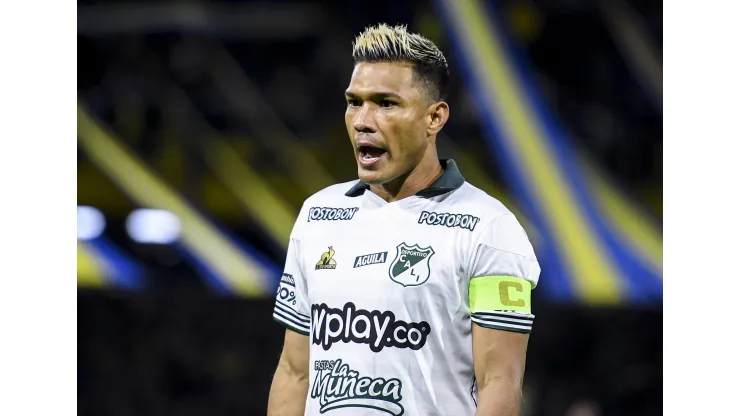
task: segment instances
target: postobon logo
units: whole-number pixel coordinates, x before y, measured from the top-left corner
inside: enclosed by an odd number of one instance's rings
[[[457,227],[473,231],[480,219],[481,218],[466,214],[439,213],[423,211],[418,220],[418,224],[423,224],[439,226],[444,226],[450,228]]]
[[[406,322],[402,320],[396,320],[395,315],[389,311],[368,311],[356,308],[354,304],[350,302],[341,309],[329,308],[326,304],[312,305],[312,340],[313,344],[322,346],[324,350],[329,350],[334,343],[338,342],[367,344],[373,352],[379,352],[387,347],[406,348],[417,350],[423,347],[431,330],[430,326],[426,321],[416,322]]]
[[[317,372],[311,390],[311,399],[319,399],[319,413],[324,413],[334,409],[351,407],[358,408],[368,408],[383,411],[395,416],[400,416],[404,414],[404,409],[401,403],[402,382],[396,378],[371,377],[363,376],[338,359],[314,361],[314,368]]]
[[[317,207],[311,207],[308,216],[308,222],[315,221],[329,221],[348,220],[352,220],[354,216],[359,209],[359,207],[343,208]]]

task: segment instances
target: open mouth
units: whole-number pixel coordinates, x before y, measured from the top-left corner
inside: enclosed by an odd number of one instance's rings
[[[381,148],[375,146],[369,145],[361,145],[356,149],[358,149],[359,157],[360,162],[364,165],[370,165],[380,160],[383,156],[387,154],[387,151]]]

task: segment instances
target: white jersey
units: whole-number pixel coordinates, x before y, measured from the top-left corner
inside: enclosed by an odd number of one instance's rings
[[[473,416],[477,407],[471,337],[472,323],[495,329],[529,333],[534,317],[524,306],[521,284],[536,285],[541,272],[530,242],[516,218],[500,202],[465,181],[452,160],[442,161],[445,172],[433,185],[414,196],[389,203],[370,191],[366,184],[356,181],[330,186],[307,199],[294,226],[273,317],[288,328],[310,337],[310,376],[305,415],[354,416],[360,415]],[[496,282],[495,297],[487,287]]]

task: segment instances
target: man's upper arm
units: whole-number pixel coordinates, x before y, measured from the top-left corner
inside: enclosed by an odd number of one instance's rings
[[[273,318],[287,328],[303,335],[308,335],[310,331],[310,313],[307,295],[306,282],[304,278],[299,255],[300,245],[300,241],[291,237],[287,254],[285,268],[276,295],[276,301],[273,313]]]
[[[275,400],[280,401],[285,400],[287,396],[294,396],[298,394],[304,394],[303,387],[307,388],[310,369],[310,341],[308,337],[310,330],[310,306],[306,276],[304,270],[301,252],[301,228],[304,209],[302,209],[291,234],[283,272],[277,292],[273,316],[275,320],[287,328],[285,332],[284,343],[278,366],[278,371],[274,380],[272,390],[279,390],[288,388],[281,393],[274,391],[271,395],[271,401]],[[298,409],[284,403],[272,403],[274,413],[294,412]]]
[[[503,378],[520,383],[523,377],[528,339],[528,335],[531,331],[534,318],[531,309],[531,291],[538,282],[540,270],[534,251],[524,230],[512,214],[505,214],[497,218],[485,228],[476,243],[470,269],[470,280],[468,295],[472,323],[473,354],[476,377],[480,385],[486,385],[491,377]]]
[[[532,247],[524,230],[513,215],[505,214],[497,218],[485,228],[477,241],[470,270],[470,281],[468,289],[468,298],[472,321],[480,327],[527,334],[531,331],[534,317],[531,311],[531,291],[536,285],[539,278],[540,268]]]
[[[514,384],[520,387],[523,380],[526,358],[526,352],[529,335],[521,333],[502,330],[490,329],[474,324],[472,330],[474,373],[479,386],[487,386],[494,378],[503,380],[508,384]]]
[[[273,314],[273,318],[287,328],[303,335],[308,335],[310,331],[310,304],[308,298],[307,282],[301,254],[301,236],[303,232],[305,213],[305,203],[299,214],[290,236],[284,269],[276,295],[276,301]]]
[[[285,333],[284,344],[279,364],[285,370],[288,375],[300,378],[307,378],[309,373],[310,349],[310,343],[308,337],[292,330],[286,329]]]

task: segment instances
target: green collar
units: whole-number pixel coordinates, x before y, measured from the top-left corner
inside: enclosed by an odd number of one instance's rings
[[[418,192],[416,196],[424,198],[428,198],[444,194],[455,190],[462,186],[465,180],[453,159],[442,159],[440,162],[444,171],[442,175],[432,183],[429,187]],[[370,189],[370,185],[360,181],[344,194],[347,196],[354,197],[362,195],[365,191]]]

